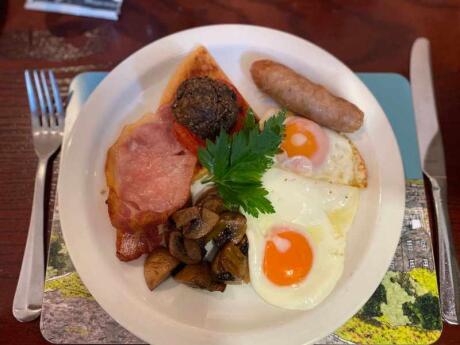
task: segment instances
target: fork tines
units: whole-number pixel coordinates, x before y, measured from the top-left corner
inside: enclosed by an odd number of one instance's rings
[[[64,121],[63,114],[63,107],[60,96],[59,89],[54,74],[51,70],[32,70],[34,71],[25,70],[25,80],[32,120],[33,127],[37,128],[62,129]]]

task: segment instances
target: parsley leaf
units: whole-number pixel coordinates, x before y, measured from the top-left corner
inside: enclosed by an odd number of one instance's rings
[[[214,142],[207,140],[206,147],[198,149],[198,157],[201,164],[209,171],[210,175],[204,182],[213,182],[216,186],[227,207],[232,208],[240,207],[249,214],[256,217],[261,213],[274,213],[273,204],[267,199],[268,191],[264,189],[261,181],[263,174],[273,165],[273,157],[277,153],[284,135],[284,122],[286,115],[286,111],[282,110],[267,120],[264,125],[263,130],[259,130],[253,111],[249,109],[246,116],[243,129],[231,137],[223,129]]]

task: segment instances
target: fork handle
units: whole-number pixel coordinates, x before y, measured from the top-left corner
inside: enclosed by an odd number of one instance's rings
[[[460,324],[460,275],[459,266],[457,261],[448,213],[447,204],[447,185],[446,178],[430,178],[433,194],[438,232],[439,260],[440,297],[442,318],[449,324]]]
[[[40,315],[42,303],[44,278],[44,195],[45,179],[47,164],[47,159],[40,159],[38,165],[35,181],[33,204],[27,239],[26,245],[17,286],[13,303],[13,314],[18,321],[25,322],[36,319]]]

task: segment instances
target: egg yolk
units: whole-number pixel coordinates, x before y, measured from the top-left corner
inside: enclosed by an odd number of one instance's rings
[[[301,282],[307,275],[311,269],[313,260],[313,253],[307,238],[298,232],[287,229],[276,233],[274,237],[266,241],[263,268],[266,277],[273,283],[279,286],[287,286]]]
[[[318,144],[314,135],[310,130],[301,124],[296,122],[286,124],[285,138],[280,147],[287,153],[288,157],[299,156],[299,155],[304,156],[310,158],[317,152],[318,148]]]

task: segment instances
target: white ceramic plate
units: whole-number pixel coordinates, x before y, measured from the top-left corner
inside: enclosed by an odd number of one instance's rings
[[[61,221],[65,240],[72,260],[83,281],[100,305],[120,324],[145,341],[158,345],[187,344],[302,344],[312,342],[328,335],[350,318],[369,298],[380,282],[390,263],[399,238],[404,208],[404,181],[402,164],[394,135],[382,109],[364,84],[343,64],[327,52],[309,42],[289,34],[265,28],[241,25],[218,25],[198,28],[177,33],[154,42],[129,57],[111,72],[96,89],[83,108],[63,146],[64,158],[59,183],[59,200]],[[262,113],[269,103],[253,84],[248,71],[251,61],[261,57],[268,57],[282,62],[326,86],[336,94],[356,103],[365,113],[365,127],[351,136],[366,161],[369,173],[369,187],[362,192],[360,206],[353,226],[349,233],[344,272],[332,294],[316,308],[310,311],[288,311],[271,306],[258,297],[250,286],[229,286],[223,294],[191,289],[177,284],[170,279],[151,293],[145,285],[143,275],[143,258],[129,263],[122,263],[115,257],[115,232],[111,226],[105,203],[104,161],[107,149],[115,140],[124,124],[134,121],[146,112],[155,110],[160,96],[175,67],[198,43],[207,47],[256,112]]]

